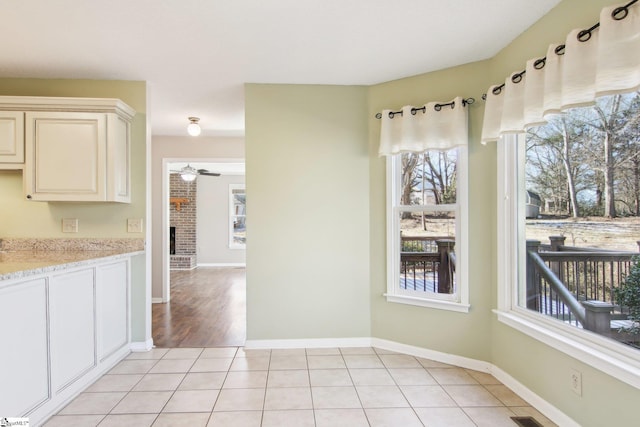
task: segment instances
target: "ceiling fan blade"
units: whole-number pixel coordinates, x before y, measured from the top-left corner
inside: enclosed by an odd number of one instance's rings
[[[202,175],[215,176],[220,176],[220,173],[212,172],[209,171],[205,169],[197,169],[198,173]]]

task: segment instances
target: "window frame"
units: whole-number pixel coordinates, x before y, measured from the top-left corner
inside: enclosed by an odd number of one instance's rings
[[[383,294],[389,302],[467,313],[470,308],[468,286],[468,215],[467,146],[455,147],[457,151],[457,165],[456,204],[438,205],[400,205],[401,173],[402,169],[401,160],[402,153],[387,156],[386,160],[387,258],[387,291]],[[426,292],[416,292],[400,289],[399,283],[400,257],[400,228],[399,213],[404,211],[425,212],[455,212],[456,232],[456,280],[457,288],[456,293],[449,295]]]
[[[228,245],[229,249],[240,250],[246,250],[246,243],[242,244],[236,243],[234,241],[234,218],[238,217],[239,215],[235,214],[234,209],[235,205],[234,196],[234,190],[245,190],[245,198],[246,196],[246,188],[245,184],[229,184],[229,195],[228,202],[229,200],[228,217],[228,230],[229,228],[228,237]],[[240,215],[245,217],[245,227],[246,225],[246,212],[245,215]],[[245,210],[246,208],[246,200],[245,202]]]
[[[524,216],[517,214],[524,204],[524,191],[519,191],[524,185],[524,163],[525,149],[524,134],[503,135],[498,142],[497,207],[497,266],[498,278],[497,308],[494,312],[499,321],[561,352],[635,387],[640,389],[640,351],[597,334],[568,325],[527,309],[518,304],[518,287],[525,279],[525,259],[526,243],[525,230]]]

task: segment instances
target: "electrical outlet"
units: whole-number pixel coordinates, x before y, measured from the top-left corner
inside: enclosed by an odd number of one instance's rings
[[[127,220],[127,232],[132,233],[141,233],[143,230],[143,220],[141,219],[131,219],[131,218]]]
[[[77,233],[78,231],[78,219],[76,218],[66,218],[62,219],[62,232],[67,233]]]
[[[581,372],[580,372],[576,370],[572,369],[570,375],[570,382],[571,380],[570,386],[573,392],[577,394],[578,396],[582,396],[582,377]]]

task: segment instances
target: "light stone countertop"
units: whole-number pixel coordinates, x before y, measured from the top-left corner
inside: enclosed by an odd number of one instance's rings
[[[57,271],[89,265],[97,261],[103,261],[114,260],[144,253],[144,241],[140,239],[103,239],[102,244],[100,239],[1,239],[0,244],[0,281],[27,277],[50,272]]]

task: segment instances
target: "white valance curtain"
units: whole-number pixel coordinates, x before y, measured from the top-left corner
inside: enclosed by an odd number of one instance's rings
[[[591,105],[598,96],[628,92],[640,89],[640,4],[633,6],[633,1],[624,6],[608,6],[601,11],[599,27],[588,30],[574,30],[568,35],[565,45],[550,45],[545,58],[528,60],[524,72],[513,73],[502,85],[490,87],[487,93],[481,143],[498,140],[502,134],[521,133],[528,127],[544,124],[546,115],[562,112],[570,108]]]
[[[383,110],[381,114],[381,130],[379,155],[384,156],[396,154],[403,152],[422,152],[426,150],[447,150],[451,148],[468,144],[468,112],[466,107],[467,101],[460,97],[456,97],[453,101],[446,103],[438,103],[434,102],[426,104],[422,107],[404,106],[401,111]]]

